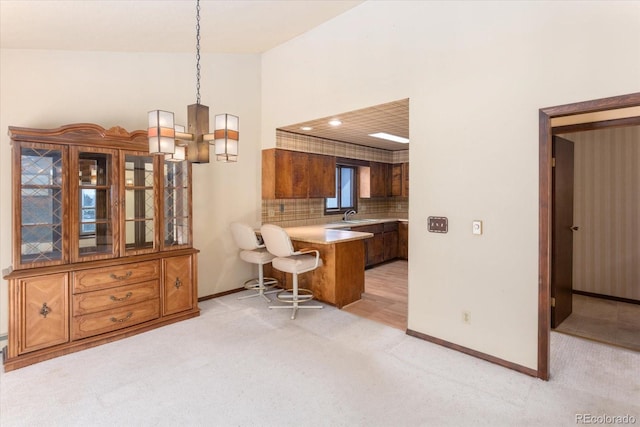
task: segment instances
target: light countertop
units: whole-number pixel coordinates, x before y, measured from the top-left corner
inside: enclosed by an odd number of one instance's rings
[[[305,226],[285,228],[291,239],[297,241],[319,244],[332,244],[365,239],[373,237],[373,233],[358,232],[336,228],[327,228],[322,225],[317,225],[313,226]]]
[[[406,219],[390,218],[374,219],[359,222],[356,220],[352,222],[345,222],[339,221],[331,223],[315,225],[291,227],[285,228],[291,239],[303,242],[319,244],[331,244],[356,240],[367,239],[373,237],[372,233],[365,232],[351,231],[350,228],[366,225],[370,225],[388,222],[403,221],[407,221]]]

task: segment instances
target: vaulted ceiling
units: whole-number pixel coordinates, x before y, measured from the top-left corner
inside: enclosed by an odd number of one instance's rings
[[[182,0],[95,0],[91,1],[69,0],[0,0],[0,47],[4,49],[25,49],[91,51],[196,53],[196,1]],[[200,0],[200,47],[202,53],[262,53],[310,30],[362,3],[364,0],[282,0]],[[282,127],[287,131],[390,150],[408,149],[408,145],[389,142],[368,136],[372,133],[385,132],[408,138],[408,99],[391,102],[351,112],[338,112],[333,116]],[[326,124],[329,118],[340,118],[343,124],[337,128]],[[301,131],[302,126],[312,127],[312,131]]]

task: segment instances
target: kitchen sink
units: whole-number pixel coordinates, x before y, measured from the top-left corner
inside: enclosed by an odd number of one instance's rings
[[[358,224],[374,222],[379,221],[378,219],[351,219],[347,220],[343,220],[332,222],[335,224]]]

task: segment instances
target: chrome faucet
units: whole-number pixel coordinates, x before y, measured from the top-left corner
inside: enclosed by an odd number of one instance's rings
[[[346,221],[348,220],[350,216],[355,215],[357,213],[356,211],[352,209],[353,210],[349,210],[344,213],[343,220]]]

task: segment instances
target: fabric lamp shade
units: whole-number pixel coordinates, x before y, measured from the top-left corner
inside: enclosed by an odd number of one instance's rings
[[[166,161],[175,162],[180,162],[186,160],[186,147],[177,145],[176,144],[174,154],[165,154],[165,159]]]
[[[215,146],[215,152],[217,160],[221,160],[227,162],[233,162],[237,161],[239,142],[239,117],[228,114],[215,115],[215,123],[214,138],[213,142]]]
[[[149,153],[152,154],[173,154],[175,150],[175,140],[174,117],[174,113],[161,110],[149,111],[148,118],[148,131]]]

